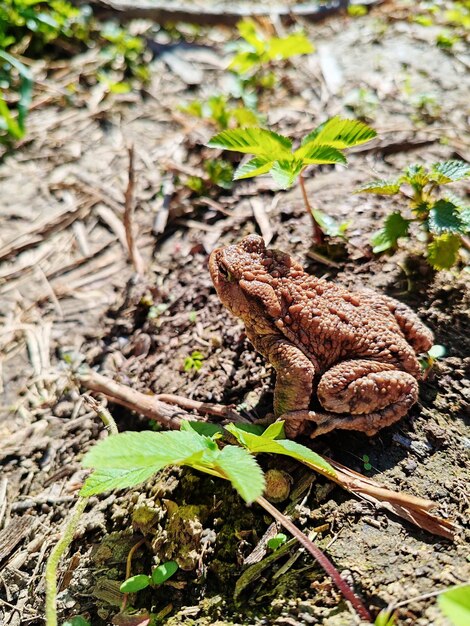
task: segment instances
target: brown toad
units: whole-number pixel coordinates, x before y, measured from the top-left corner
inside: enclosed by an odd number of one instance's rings
[[[274,405],[275,416],[286,420],[286,432],[291,438],[305,431],[307,422],[315,422],[312,438],[336,428],[359,430],[370,435],[400,419],[417,400],[420,368],[416,353],[427,351],[433,343],[433,334],[407,306],[391,298],[368,290],[351,292],[342,286],[307,274],[300,265],[287,254],[275,249],[267,249],[261,236],[250,235],[237,244],[213,250],[209,262],[210,273],[220,300],[236,316],[244,321],[247,335],[257,351],[264,355],[276,370]],[[308,410],[312,395],[315,391],[325,414]]]

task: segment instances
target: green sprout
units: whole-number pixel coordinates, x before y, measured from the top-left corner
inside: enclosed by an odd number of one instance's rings
[[[196,372],[200,370],[203,364],[205,357],[201,352],[197,351],[193,351],[191,354],[184,359],[183,368],[185,372],[195,371]]]

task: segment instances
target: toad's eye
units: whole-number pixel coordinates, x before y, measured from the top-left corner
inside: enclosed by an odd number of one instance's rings
[[[231,276],[230,273],[224,263],[219,263],[219,270],[222,276],[228,280],[230,280]]]

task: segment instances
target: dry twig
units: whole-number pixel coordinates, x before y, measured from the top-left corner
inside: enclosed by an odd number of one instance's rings
[[[124,224],[129,255],[135,271],[139,275],[144,275],[144,266],[142,258],[136,246],[133,224],[134,208],[135,169],[134,168],[134,148],[132,146],[128,148],[129,162],[128,184],[125,194],[125,208],[123,220]]]

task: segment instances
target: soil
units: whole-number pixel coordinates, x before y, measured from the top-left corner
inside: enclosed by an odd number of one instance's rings
[[[415,24],[400,4],[387,3],[359,19],[338,15],[317,24],[302,23],[318,52],[277,69],[278,83],[272,94],[260,101],[270,127],[297,137],[334,114],[364,116],[378,131],[380,140],[351,152],[348,169],[319,166],[309,173],[307,188],[312,204],[349,225],[345,252],[332,267],[312,260],[310,224],[298,189],[277,193],[268,178],[236,183],[232,190],[213,189],[207,197],[197,197],[183,184],[188,175],[202,174],[202,159],[214,156],[203,145],[214,132],[210,124],[179,112],[177,105],[221,91],[227,80],[220,63],[224,42],[234,38],[233,31],[216,27],[199,32],[194,45],[151,62],[152,82],[142,91],[111,95],[86,82],[101,62],[94,50],[68,64],[34,68],[37,90],[26,139],[1,161],[0,256],[2,403],[0,418],[0,623],[10,626],[44,624],[44,568],[85,475],[80,466],[81,455],[106,433],[70,378],[70,367],[83,363],[136,389],[240,406],[241,414],[252,420],[271,411],[273,371],[247,342],[242,326],[220,305],[207,272],[207,256],[216,244],[232,243],[248,233],[259,232],[275,246],[298,257],[313,274],[337,280],[350,287],[372,287],[406,302],[420,314],[447,352],[421,386],[420,401],[402,421],[372,437],[338,431],[305,444],[390,488],[434,500],[437,514],[455,520],[460,530],[453,542],[432,535],[344,491],[292,462],[267,457],[260,459],[264,469],[282,468],[293,480],[289,498],[277,505],[323,548],[374,614],[389,604],[405,603],[396,610],[396,625],[448,625],[430,593],[469,580],[468,486],[470,478],[470,348],[468,268],[433,273],[420,255],[419,242],[388,256],[373,256],[369,236],[396,205],[394,199],[352,194],[359,185],[375,177],[390,177],[407,164],[465,157],[468,124],[467,55],[459,45],[451,53],[434,46],[436,28]],[[294,543],[250,565],[250,556],[273,521],[255,504],[248,508],[229,485],[186,469],[167,470],[141,488],[91,499],[69,553],[60,566],[59,616],[85,615],[94,626],[108,624],[119,611],[127,554],[143,535],[146,539],[133,558],[133,573],[148,573],[153,564],[173,558],[181,566],[175,576],[156,590],[139,592],[132,603],[157,615],[156,623],[171,625],[350,625],[358,622],[320,568]],[[130,142],[136,154],[136,231],[146,275],[137,278],[127,257],[122,218]],[[120,430],[148,429],[145,418],[110,404]],[[199,371],[184,371],[183,360],[195,350],[205,355]],[[435,107],[421,107],[422,95],[432,96]],[[72,102],[65,95],[67,84],[77,84]],[[455,185],[455,192],[466,193],[465,185]],[[372,469],[363,467],[366,454]]]

